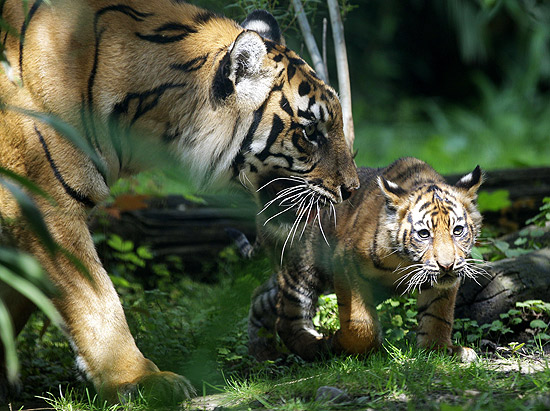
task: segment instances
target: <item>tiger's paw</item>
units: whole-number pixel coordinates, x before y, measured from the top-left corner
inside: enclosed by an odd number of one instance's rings
[[[448,347],[450,354],[456,356],[460,362],[465,363],[470,363],[474,362],[478,360],[478,356],[474,350],[470,348],[466,347],[456,346]]]
[[[120,402],[124,402],[133,396],[140,390],[149,403],[155,405],[168,405],[177,404],[189,399],[197,394],[195,389],[185,377],[171,372],[163,371],[158,371],[147,374],[134,383],[128,384],[118,390]]]

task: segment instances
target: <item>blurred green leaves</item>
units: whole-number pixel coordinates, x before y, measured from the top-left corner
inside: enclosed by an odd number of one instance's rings
[[[0,245],[0,282],[12,288],[31,301],[50,318],[55,325],[62,323],[60,316],[48,297],[54,294],[55,290],[46,277],[41,267],[36,260],[29,255],[17,250]],[[22,215],[31,229],[41,241],[45,248],[53,255],[59,248],[49,232],[40,212],[33,200],[24,190],[45,198],[49,201],[53,201],[45,192],[28,180],[4,168],[0,168],[0,182],[11,194],[19,206]],[[0,299],[0,338],[5,350],[7,372],[9,380],[14,381],[17,375],[19,365],[15,349],[15,336],[13,324],[9,314],[8,306]],[[0,217],[0,223],[4,222]]]

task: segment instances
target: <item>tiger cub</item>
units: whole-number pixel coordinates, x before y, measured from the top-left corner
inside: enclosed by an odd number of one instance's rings
[[[480,229],[481,216],[476,207],[477,192],[483,180],[479,166],[459,180],[454,186],[447,184],[441,176],[422,160],[403,157],[384,169],[359,168],[361,187],[350,200],[335,207],[332,213],[326,211],[324,217],[334,217],[335,221],[322,227],[320,214],[307,218],[319,221],[319,229],[310,224],[302,230],[307,239],[289,248],[288,239],[300,234],[296,224],[288,228],[283,239],[263,229],[258,231],[261,243],[276,243],[280,253],[285,240],[287,249],[282,259],[278,256],[274,260],[279,261],[277,273],[255,291],[250,309],[248,330],[250,353],[260,360],[272,359],[279,355],[273,336],[276,332],[289,350],[307,360],[311,360],[327,352],[358,354],[368,353],[379,348],[382,342],[382,330],[377,317],[376,306],[392,294],[403,294],[418,290],[418,316],[417,343],[420,348],[445,349],[466,363],[477,357],[473,349],[455,346],[451,342],[455,300],[460,282],[466,278],[474,278],[483,271],[471,264],[470,253]],[[335,291],[338,301],[340,328],[334,335],[323,335],[316,331],[312,322],[319,294],[331,289]]]

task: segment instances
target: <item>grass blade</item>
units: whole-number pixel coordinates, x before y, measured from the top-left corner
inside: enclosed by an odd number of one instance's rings
[[[2,300],[0,298],[0,341],[3,345],[5,358],[5,362],[8,380],[9,382],[13,382],[16,380],[19,369],[19,362],[17,356],[15,344],[15,337],[14,328],[7,308]]]
[[[57,325],[61,324],[61,317],[55,307],[42,290],[30,281],[13,272],[3,265],[0,265],[0,281],[4,282],[30,300],[42,311],[49,317],[52,322]]]
[[[3,184],[12,194],[15,198],[21,210],[21,212],[33,231],[40,239],[49,252],[53,254],[58,248],[58,246],[52,237],[45,223],[39,210],[34,202],[23,190],[13,183],[0,179],[0,184]]]

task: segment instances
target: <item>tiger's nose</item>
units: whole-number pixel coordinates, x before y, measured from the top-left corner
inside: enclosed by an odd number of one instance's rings
[[[437,262],[440,269],[440,270],[445,271],[451,271],[454,265],[454,262],[439,262],[439,261]]]
[[[340,189],[341,193],[342,201],[349,199],[355,190],[353,189],[351,189],[351,190],[343,186],[342,185]]]

